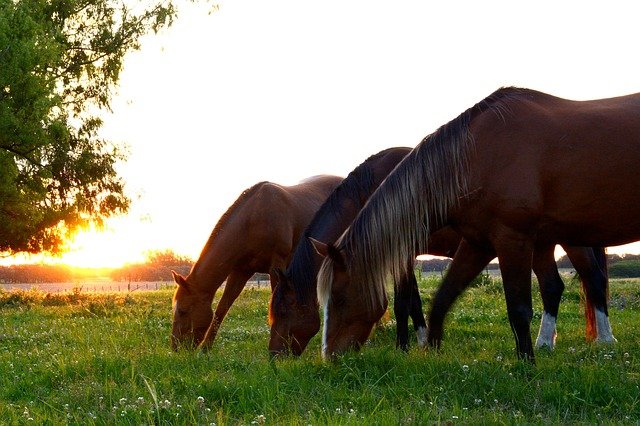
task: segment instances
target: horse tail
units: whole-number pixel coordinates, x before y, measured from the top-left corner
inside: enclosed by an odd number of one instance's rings
[[[585,296],[584,305],[584,312],[586,324],[586,329],[585,336],[588,341],[592,341],[597,338],[597,334],[595,314],[595,307],[586,282],[584,278],[580,277],[582,289]],[[603,281],[605,288],[605,300],[608,301],[609,297],[608,272],[606,248],[594,247],[592,249],[599,271],[604,279]]]

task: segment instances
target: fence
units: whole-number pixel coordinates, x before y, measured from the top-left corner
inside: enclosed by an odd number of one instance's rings
[[[0,283],[0,291],[30,290],[34,289],[48,293],[72,292],[78,290],[82,292],[121,292],[144,291],[150,291],[175,288],[175,284],[173,281],[149,282],[121,282],[109,280],[97,280],[93,281],[81,281],[73,283]],[[261,287],[270,285],[269,280],[258,280],[254,281],[249,281],[246,286],[256,286]]]

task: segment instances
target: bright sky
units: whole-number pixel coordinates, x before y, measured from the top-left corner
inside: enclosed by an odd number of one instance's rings
[[[640,91],[640,70],[638,8],[634,2],[552,1],[521,2],[503,1],[325,1],[321,2],[221,0],[211,15],[212,4],[180,4],[181,13],[174,26],[160,35],[146,37],[141,50],[127,56],[112,114],[105,118],[104,137],[129,144],[130,158],[120,169],[134,202],[129,216],[112,221],[107,233],[80,235],[74,249],[61,260],[79,266],[115,265],[141,260],[145,250],[167,249],[196,258],[220,216],[244,189],[263,179],[289,185],[312,175],[325,173],[345,176],[368,156],[390,146],[414,146],[425,136],[501,86],[522,86],[577,100],[622,95]],[[640,252],[636,247],[621,251]]]

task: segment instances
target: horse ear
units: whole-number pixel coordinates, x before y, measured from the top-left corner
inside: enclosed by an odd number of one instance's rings
[[[329,250],[328,245],[315,239],[311,237],[307,237],[312,244],[315,250],[319,255],[323,257],[327,257],[329,254]]]
[[[182,287],[183,287],[186,289],[188,289],[188,285],[186,279],[182,276],[176,272],[172,270],[171,272],[175,283]]]
[[[315,249],[318,254],[323,257],[328,257],[338,266],[343,268],[346,264],[344,257],[341,251],[336,247],[332,244],[326,244],[312,238],[308,237]]]
[[[285,272],[280,268],[276,267],[273,267],[270,274],[275,280],[276,284],[280,284],[280,285],[289,287],[290,282],[289,281],[287,277]]]
[[[337,266],[340,268],[345,269],[346,262],[343,254],[342,251],[332,244],[328,244],[327,246],[328,254],[329,258],[335,263],[333,264]]]

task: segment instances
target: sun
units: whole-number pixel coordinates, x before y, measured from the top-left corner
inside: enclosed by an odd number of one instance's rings
[[[140,246],[138,241],[122,238],[128,233],[118,232],[107,225],[104,229],[92,228],[80,231],[66,244],[67,248],[60,256],[51,259],[51,263],[58,263],[80,268],[118,268],[130,263],[144,262],[144,251]]]

